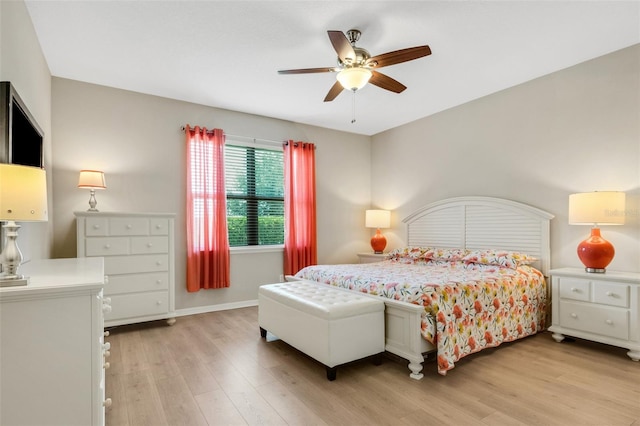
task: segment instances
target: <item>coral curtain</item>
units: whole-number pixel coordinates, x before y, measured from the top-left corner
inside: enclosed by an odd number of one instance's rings
[[[186,205],[187,215],[186,219],[187,229],[187,292],[194,292],[204,289],[226,288],[230,286],[230,261],[227,229],[224,169],[224,151],[225,135],[221,129],[208,130],[197,126],[192,129],[188,124],[185,128],[187,152],[187,196]]]
[[[289,141],[284,144],[284,192],[285,227],[284,248],[284,273],[288,275],[297,273],[303,267],[317,264],[316,209],[315,178],[315,145],[311,143]]]

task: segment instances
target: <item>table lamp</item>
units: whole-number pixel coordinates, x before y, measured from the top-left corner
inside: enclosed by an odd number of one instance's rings
[[[17,243],[18,231],[20,227],[16,222],[31,221],[48,221],[47,202],[47,194],[46,173],[42,168],[10,164],[0,164],[0,221],[8,222],[2,227],[6,232],[6,239],[3,251],[0,257],[2,268],[0,275],[0,287],[27,285],[29,279],[18,273],[18,268],[24,259]]]
[[[592,225],[590,237],[580,243],[577,248],[577,253],[587,272],[594,273],[604,273],[615,254],[615,250],[612,244],[601,237],[599,225],[624,225],[625,193],[610,191],[571,194],[569,198],[569,225]]]
[[[90,170],[81,170],[78,183],[78,188],[90,188],[90,197],[89,202],[90,208],[86,211],[98,212],[96,207],[97,203],[95,196],[95,189],[106,189],[106,184],[104,174],[102,171]]]
[[[390,228],[390,211],[384,210],[366,210],[365,219],[365,226],[368,228],[376,228],[376,234],[371,239],[371,246],[374,251],[374,253],[379,254],[383,253],[385,247],[387,242],[385,237],[380,233],[380,228]]]

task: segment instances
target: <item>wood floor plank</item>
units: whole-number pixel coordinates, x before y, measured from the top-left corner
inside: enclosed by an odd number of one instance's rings
[[[282,341],[268,341],[260,338],[257,325],[258,307],[181,317],[172,328],[160,322],[113,328],[108,340],[111,344],[110,369],[106,370],[107,394],[114,401],[106,416],[107,426],[172,425],[176,424],[241,425],[267,424],[316,425],[575,425],[640,426],[640,363],[629,360],[624,349],[587,341],[570,339],[558,344],[546,332],[463,358],[444,377],[438,374],[435,359],[424,362],[424,380],[410,380],[406,361],[390,355],[378,367],[366,360],[339,366],[336,381],[327,381],[324,366]]]

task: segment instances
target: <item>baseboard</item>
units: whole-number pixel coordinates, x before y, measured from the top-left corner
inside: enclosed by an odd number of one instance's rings
[[[190,308],[180,309],[176,310],[176,317],[182,316],[193,315],[211,312],[221,311],[242,308],[256,306],[258,305],[258,299],[254,300],[250,300],[246,301],[229,303],[212,305],[202,306]]]

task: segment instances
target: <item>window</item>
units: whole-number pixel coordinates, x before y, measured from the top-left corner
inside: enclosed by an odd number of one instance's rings
[[[284,193],[283,154],[281,150],[277,150],[237,145],[229,141],[225,146],[225,182],[227,198],[227,222],[230,247],[284,244]]]

